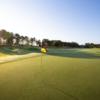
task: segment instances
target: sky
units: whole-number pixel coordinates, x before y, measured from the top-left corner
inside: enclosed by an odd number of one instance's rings
[[[0,29],[6,29],[6,30],[11,32],[18,33],[21,35],[26,35],[30,37],[35,37],[38,39],[49,38],[47,39],[54,40],[60,40],[68,42],[70,42],[74,41],[80,43],[78,44],[83,44],[89,42],[100,43],[100,0],[0,0]]]

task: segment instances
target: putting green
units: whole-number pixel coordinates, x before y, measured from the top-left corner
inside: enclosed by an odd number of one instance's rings
[[[88,49],[80,50],[82,49],[60,50],[56,51],[58,50],[51,49],[48,55],[43,55],[42,58],[42,65],[41,62],[41,57],[33,57],[21,60],[17,60],[17,61],[0,64],[0,100],[99,100],[100,98],[100,58],[99,54],[98,54],[100,49]]]

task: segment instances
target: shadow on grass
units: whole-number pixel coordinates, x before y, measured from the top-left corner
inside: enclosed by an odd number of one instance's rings
[[[100,55],[98,55],[94,53],[87,52],[82,49],[49,49],[47,55],[57,56],[64,57],[79,58],[95,59],[100,59]],[[0,52],[5,54],[14,55],[24,55],[30,53],[40,53],[40,49],[38,48],[30,47],[28,48],[26,47],[22,48],[24,47],[20,48],[14,48],[2,47],[4,48],[0,48]]]
[[[53,52],[51,51],[46,54],[54,56],[66,57],[77,58],[81,58],[94,59],[100,59],[100,56],[93,53],[90,53],[76,49],[72,49],[74,50],[70,49],[70,50],[61,50],[61,53],[60,50],[58,51]]]
[[[2,47],[4,48],[0,48],[0,52],[5,54],[14,55],[24,55],[30,53],[38,53],[40,51],[36,48],[10,48]]]

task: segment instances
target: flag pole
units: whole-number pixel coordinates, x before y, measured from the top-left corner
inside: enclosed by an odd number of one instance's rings
[[[42,56],[43,56],[41,51],[41,64],[42,66],[43,58]]]
[[[41,41],[41,51],[40,49],[41,53],[41,67],[42,65],[42,59],[43,61],[42,56],[42,45],[43,45]]]
[[[47,47],[47,43],[44,43],[46,44],[41,43],[41,67],[43,63],[43,55],[47,53],[47,49],[46,49]]]

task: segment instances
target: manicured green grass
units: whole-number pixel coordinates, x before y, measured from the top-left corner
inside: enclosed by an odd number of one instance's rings
[[[100,49],[67,49],[69,50],[63,49],[50,49],[47,55],[43,55],[42,58],[42,64],[41,61],[41,57],[29,58],[12,62],[1,64],[0,65],[0,100],[99,100],[100,98]]]

